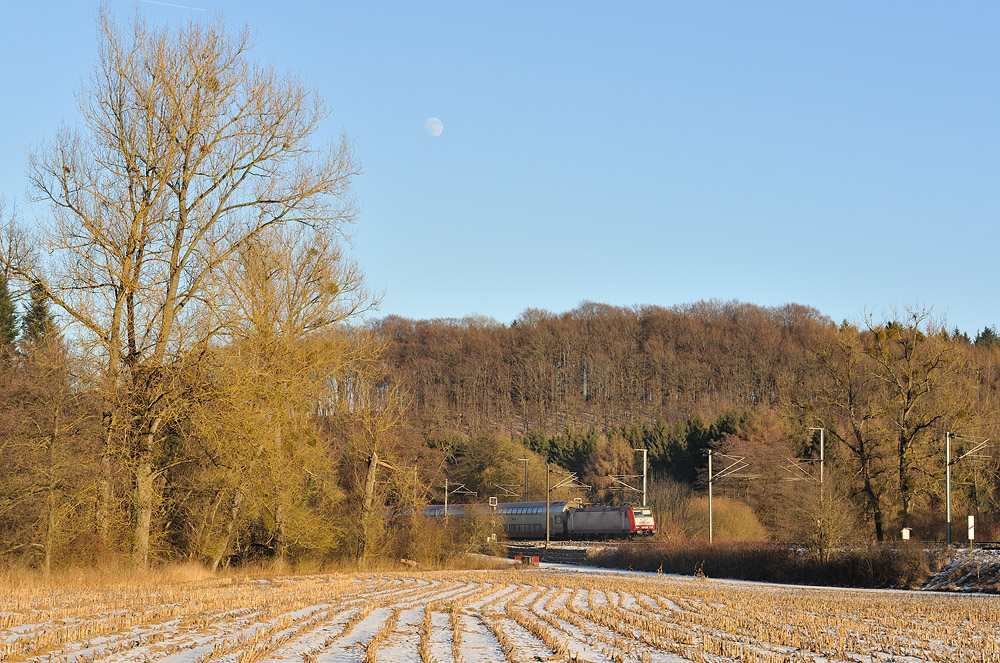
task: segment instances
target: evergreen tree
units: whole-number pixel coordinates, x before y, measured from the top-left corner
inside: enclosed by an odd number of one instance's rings
[[[22,338],[27,342],[38,344],[45,340],[55,328],[54,318],[48,308],[48,299],[40,284],[33,284],[29,293],[30,300],[28,308],[24,315],[22,322]]]
[[[974,343],[977,347],[990,348],[996,345],[1000,344],[1000,337],[994,327],[985,327],[976,337]]]
[[[7,279],[5,275],[0,274],[0,352],[7,353],[13,352],[15,342],[17,335],[17,318],[14,301],[9,290]]]

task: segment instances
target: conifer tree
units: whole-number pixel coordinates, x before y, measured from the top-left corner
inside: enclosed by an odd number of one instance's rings
[[[15,303],[9,289],[6,275],[0,274],[0,352],[9,353],[13,351],[14,345],[17,335],[17,317],[15,309]]]
[[[45,293],[44,285],[39,284],[33,284],[29,293],[29,304],[22,320],[22,340],[38,345],[47,338],[55,328],[54,318],[48,308],[48,298]]]
[[[974,343],[977,347],[990,348],[996,345],[1000,345],[1000,335],[994,327],[985,327],[982,331],[977,334]]]

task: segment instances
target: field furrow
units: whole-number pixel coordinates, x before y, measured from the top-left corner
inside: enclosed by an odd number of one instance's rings
[[[0,609],[0,660],[75,663],[376,663],[440,663],[572,661],[595,663],[874,663],[904,661],[944,663],[1000,663],[1000,643],[995,624],[1000,601],[997,597],[785,587],[667,577],[552,572],[545,569],[455,573],[362,574],[233,581],[222,579],[174,585],[74,589],[5,591]]]

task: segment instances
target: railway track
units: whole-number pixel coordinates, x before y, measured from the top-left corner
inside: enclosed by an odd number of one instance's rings
[[[548,548],[541,542],[527,542],[509,543],[507,547],[507,558],[512,559],[519,555],[525,558],[537,557],[543,562],[570,564],[585,564],[589,561],[591,552],[630,544],[648,545],[654,542],[648,539],[642,540],[590,541],[566,541],[550,542]]]

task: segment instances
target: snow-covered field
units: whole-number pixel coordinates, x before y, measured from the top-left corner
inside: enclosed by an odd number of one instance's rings
[[[1000,601],[997,597],[906,592],[802,588],[675,577],[536,570],[384,573],[247,580],[219,579],[170,585],[84,589],[4,591],[0,596],[0,660],[189,662],[252,663],[263,661],[329,662],[372,661],[400,662],[549,661],[639,662],[798,661],[1000,661]]]

